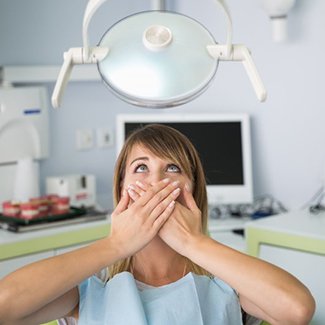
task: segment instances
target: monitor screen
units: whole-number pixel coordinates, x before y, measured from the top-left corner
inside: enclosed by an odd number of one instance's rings
[[[246,114],[235,114],[231,115],[219,114],[202,114],[198,115],[194,114],[184,115],[150,114],[136,114],[132,115],[118,115],[117,122],[117,134],[118,152],[128,134],[135,129],[147,124],[156,123],[168,125],[178,130],[188,137],[197,149],[202,162],[205,173],[207,183],[208,197],[209,205],[228,204],[251,203],[253,199],[252,190],[251,151],[250,140],[249,119]]]

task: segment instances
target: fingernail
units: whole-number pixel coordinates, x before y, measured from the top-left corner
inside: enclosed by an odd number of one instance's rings
[[[136,183],[137,185],[143,188],[144,186],[145,185],[141,182],[137,180]]]
[[[174,196],[178,196],[178,195],[180,192],[181,191],[180,188],[175,189],[172,193],[173,195]]]
[[[134,198],[136,194],[133,189],[129,188],[128,191],[129,194],[131,198]]]
[[[128,190],[129,189],[135,190],[136,189],[134,185],[133,184],[129,184],[128,186]]]
[[[180,185],[179,184],[180,182],[179,181],[175,181],[171,184],[174,186]]]
[[[170,202],[170,204],[168,206],[168,208],[173,208],[175,204],[175,201],[174,201]]]
[[[169,183],[170,181],[170,179],[168,178],[166,178],[161,181],[164,183]]]
[[[191,192],[191,188],[190,184],[186,183],[185,186],[185,190],[189,192]]]
[[[122,193],[122,197],[125,197],[127,193],[126,189],[123,189]]]

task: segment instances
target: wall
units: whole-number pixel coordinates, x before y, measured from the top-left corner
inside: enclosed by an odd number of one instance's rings
[[[234,43],[244,43],[250,47],[269,94],[267,102],[262,104],[258,102],[241,64],[222,62],[213,84],[201,97],[182,107],[156,112],[160,114],[175,112],[248,112],[252,119],[252,134],[255,195],[272,194],[289,208],[299,208],[313,195],[320,185],[325,172],[323,141],[325,137],[323,99],[325,66],[322,57],[325,50],[324,22],[325,3],[321,0],[305,1],[299,0],[289,17],[289,41],[282,44],[272,43],[270,22],[257,0],[234,1],[227,0],[233,17]],[[51,158],[41,163],[42,177],[71,173],[96,173],[100,203],[106,207],[112,206],[111,189],[112,173],[115,157],[115,148],[103,149],[96,148],[82,152],[75,150],[75,132],[77,128],[96,128],[109,125],[114,131],[114,120],[117,113],[149,112],[147,109],[135,108],[117,99],[99,82],[87,83],[69,83],[61,110],[50,109],[51,129]],[[51,64],[61,64],[62,53],[70,47],[82,45],[81,30],[83,12],[87,1],[45,0],[0,0],[0,65]],[[176,2],[169,1],[166,7],[177,6],[177,10],[196,18],[212,30],[217,40],[224,41],[226,31],[224,18],[221,11],[216,8],[213,0],[197,1],[180,0]],[[149,1],[141,0],[126,3],[122,1],[106,3],[96,15],[90,26],[90,43],[95,44],[107,27],[113,22],[133,12],[150,8]],[[53,90],[53,84],[48,84],[49,92]]]

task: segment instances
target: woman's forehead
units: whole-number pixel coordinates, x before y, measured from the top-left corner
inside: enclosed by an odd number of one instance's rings
[[[127,161],[129,161],[135,158],[135,157],[142,156],[148,156],[148,155],[152,156],[153,154],[150,150],[143,145],[141,144],[134,144],[129,152],[128,156],[127,157]]]
[[[126,159],[127,165],[129,164],[135,159],[143,157],[149,158],[158,158],[163,160],[167,158],[162,157],[165,155],[158,155],[144,145],[142,144],[135,144],[131,149]]]

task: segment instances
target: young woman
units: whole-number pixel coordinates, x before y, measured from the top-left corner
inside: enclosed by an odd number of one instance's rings
[[[270,264],[238,252],[215,241],[207,236],[207,200],[204,173],[196,150],[187,138],[174,129],[159,125],[151,125],[135,131],[127,140],[118,158],[114,178],[114,196],[116,207],[112,215],[111,234],[106,238],[78,250],[29,265],[9,275],[0,282],[0,324],[37,324],[50,320],[74,315],[80,325],[86,324],[179,325],[242,324],[242,311],[273,324],[308,324],[314,312],[315,304],[313,298],[307,288],[290,274]]]

